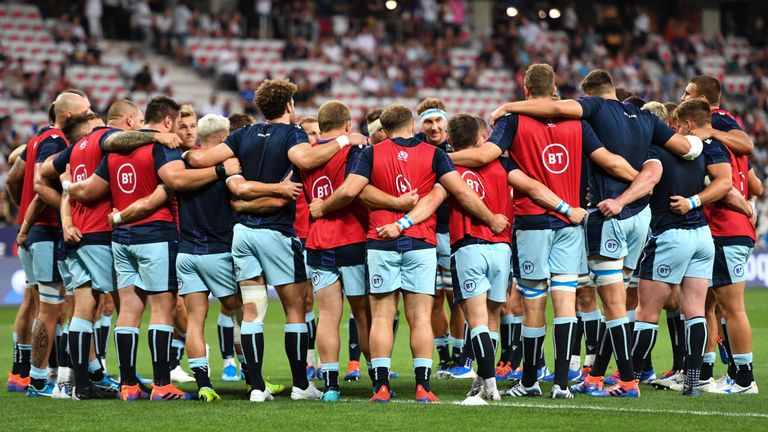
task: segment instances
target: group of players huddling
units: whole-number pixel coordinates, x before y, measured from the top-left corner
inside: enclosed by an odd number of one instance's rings
[[[397,104],[367,114],[368,137],[352,132],[352,112],[342,101],[329,101],[296,126],[293,96],[297,87],[285,80],[264,80],[254,98],[266,121],[257,125],[244,115],[196,117],[193,110],[162,96],[151,99],[144,112],[128,99],[114,102],[105,123],[91,111],[86,94],[73,90],[60,94],[51,107],[51,122],[15,154],[7,188],[20,207],[19,252],[29,286],[14,327],[14,362],[7,389],[36,397],[134,400],[221,399],[211,385],[204,331],[210,293],[222,303],[218,324],[225,379],[236,380],[235,347],[252,402],[268,401],[285,388],[265,381],[261,366],[277,357],[264,352],[264,323],[268,305],[267,284],[275,287],[285,312],[285,349],[292,375],[291,399],[340,400],[339,331],[345,296],[350,305],[350,362],[345,380],[359,380],[361,351],[373,386],[372,402],[387,402],[393,397],[391,359],[401,300],[409,326],[417,402],[438,402],[430,384],[435,346],[440,357],[437,378],[473,379],[465,404],[485,404],[502,396],[542,396],[539,381],[552,381],[551,398],[573,398],[575,393],[606,397],[639,397],[639,382],[684,393],[758,393],[752,371],[751,331],[744,307],[745,268],[755,240],[753,197],[763,192],[747,162],[754,145],[728,112],[719,109],[720,83],[703,75],[690,80],[680,105],[619,99],[609,74],[592,70],[581,84],[585,96],[576,100],[557,99],[554,72],[547,64],[533,64],[525,73],[525,101],[507,103],[492,113],[490,133],[482,118],[461,113],[449,117],[442,101],[428,97],[416,109],[422,132],[415,135],[412,108]],[[650,359],[664,308],[675,360],[672,369],[657,379]],[[150,389],[136,371],[141,316],[149,304],[148,339],[154,375]],[[117,315],[114,336],[120,375],[118,384],[103,370],[112,297]],[[554,372],[550,374],[543,360],[547,296],[553,303]],[[199,391],[194,395],[174,386],[184,347]],[[712,376],[720,334],[729,372],[720,380]],[[515,380],[509,389],[499,392],[496,380]],[[618,371],[605,378],[611,356]],[[324,380],[323,392],[312,384],[315,377]],[[446,315],[443,298],[450,302],[450,321]],[[587,355],[581,365],[582,337]]]

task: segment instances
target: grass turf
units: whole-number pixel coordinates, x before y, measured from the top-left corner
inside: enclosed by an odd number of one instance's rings
[[[130,403],[115,401],[80,402],[44,399],[30,399],[21,394],[0,391],[0,417],[5,430],[108,430],[113,427],[123,430],[187,430],[253,428],[261,430],[281,430],[301,428],[312,430],[386,429],[397,430],[481,428],[487,430],[514,427],[542,430],[599,429],[621,426],[621,422],[632,421],[633,427],[648,430],[685,430],[715,427],[748,430],[768,430],[767,394],[750,396],[704,395],[698,399],[684,398],[679,393],[660,391],[642,385],[642,398],[635,400],[610,400],[581,396],[568,401],[533,398],[518,399],[504,398],[502,402],[483,407],[458,406],[471,382],[433,380],[433,390],[444,403],[427,406],[413,403],[414,382],[408,345],[408,326],[402,322],[396,342],[392,368],[403,376],[392,383],[398,394],[398,399],[387,405],[367,404],[371,391],[367,377],[355,383],[342,383],[342,403],[324,404],[320,402],[294,402],[289,399],[290,373],[283,348],[283,317],[280,305],[272,301],[265,328],[267,362],[263,370],[270,381],[286,385],[289,389],[270,403],[252,404],[246,400],[243,382],[225,383],[220,380],[221,363],[216,332],[217,303],[212,303],[206,330],[207,341],[211,347],[212,383],[225,400],[211,404],[190,401],[158,402],[141,401]],[[747,290],[746,302],[753,329],[756,381],[761,384],[768,383],[768,290]],[[0,368],[4,375],[10,370],[12,349],[11,335],[16,308],[0,308]],[[657,373],[671,365],[671,352],[664,322],[653,355]],[[141,333],[139,348],[139,373],[147,377],[152,376],[145,333]],[[341,376],[345,373],[347,327],[343,321],[342,328]],[[109,372],[118,372],[113,345],[111,341],[108,353]],[[549,334],[546,345],[548,361],[552,361],[552,342]],[[192,382],[179,387],[193,392],[196,386]],[[716,376],[724,373],[724,365],[717,363]],[[546,396],[551,385],[541,384]],[[183,367],[189,371],[185,356]]]

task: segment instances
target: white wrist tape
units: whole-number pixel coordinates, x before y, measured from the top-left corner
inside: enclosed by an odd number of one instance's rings
[[[400,227],[403,232],[414,225],[413,221],[406,215],[405,215],[395,223]]]
[[[703,151],[703,143],[701,139],[694,135],[686,135],[685,137],[689,142],[691,147],[688,153],[682,157],[683,159],[690,160],[696,159]]]
[[[121,214],[120,212],[116,212],[113,216],[113,221],[115,225],[119,225],[122,223],[122,219]]]
[[[342,149],[348,145],[349,145],[349,140],[348,136],[344,135],[343,135],[336,137],[336,141]]]
[[[228,186],[229,181],[233,179],[240,178],[244,179],[244,177],[240,174],[236,174],[231,176],[230,176],[226,178],[225,182]]]
[[[71,181],[65,181],[61,183],[63,193],[68,193],[70,187],[72,183]]]
[[[557,206],[556,211],[566,216],[568,216],[572,208],[571,206],[564,201],[561,201],[559,205]]]
[[[698,207],[701,207],[701,201],[699,196],[698,194],[687,198],[688,201],[691,206],[691,209],[694,209]]]

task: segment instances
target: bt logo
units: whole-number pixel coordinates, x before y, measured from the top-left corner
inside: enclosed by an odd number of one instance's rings
[[[569,155],[567,149],[561,144],[555,143],[547,146],[542,152],[542,161],[545,169],[554,174],[559,174],[564,172],[569,166]]]
[[[118,168],[117,174],[117,178],[118,186],[120,190],[127,194],[131,194],[135,191],[137,182],[137,178],[135,170],[133,166],[129,163],[125,163]]]

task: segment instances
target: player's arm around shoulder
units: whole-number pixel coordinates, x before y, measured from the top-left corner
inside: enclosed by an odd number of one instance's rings
[[[325,200],[318,198],[309,203],[310,215],[316,219],[324,217],[323,216],[340,209],[346,206],[350,203],[358,196],[365,186],[369,184],[369,178],[363,175],[357,174],[353,172],[349,174],[342,185],[337,189]]]
[[[429,193],[419,200],[411,210],[399,220],[380,227],[375,227],[380,238],[385,239],[395,239],[408,229],[428,219],[431,215],[435,213],[440,206],[448,196],[448,192],[438,182]],[[415,194],[415,191],[410,192]]]
[[[500,233],[509,226],[509,221],[506,215],[500,214],[493,214],[474,190],[466,184],[457,171],[453,170],[442,175],[438,179],[441,185],[446,188],[447,192],[454,196],[461,206],[471,214],[479,219],[486,225],[496,234]]]
[[[301,170],[310,170],[324,164],[345,147],[349,145],[368,145],[367,138],[361,134],[357,133],[352,133],[348,135],[341,135],[334,140],[337,145],[320,145],[312,146],[307,142],[298,143],[289,148],[287,155],[290,161]]]
[[[264,197],[251,200],[244,200],[238,199],[230,201],[230,204],[233,210],[239,213],[266,214],[272,214],[294,201],[295,200],[273,197]]]
[[[126,208],[120,211],[114,208],[108,216],[108,222],[113,228],[123,224],[135,222],[143,219],[149,216],[161,207],[167,204],[173,196],[173,191],[166,186],[161,184],[149,195],[134,202]]]

